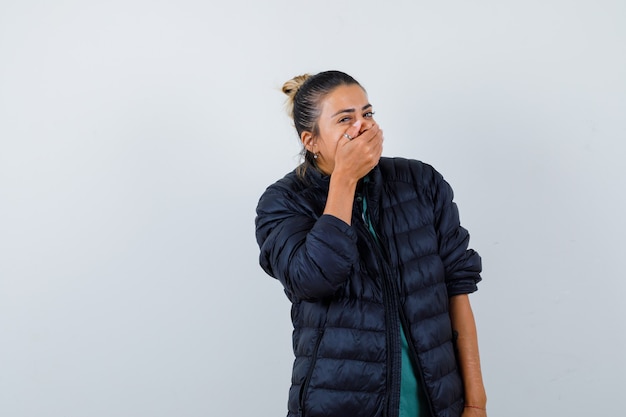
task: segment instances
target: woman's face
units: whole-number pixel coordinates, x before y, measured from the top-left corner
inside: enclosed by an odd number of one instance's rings
[[[350,135],[354,137],[371,128],[375,123],[373,116],[373,109],[364,90],[357,84],[339,86],[325,96],[321,103],[321,113],[317,124],[319,133],[316,137],[310,132],[302,132],[302,141],[308,150],[318,155],[317,162],[318,167],[326,174],[331,174],[335,165],[334,158],[338,142],[350,128]]]

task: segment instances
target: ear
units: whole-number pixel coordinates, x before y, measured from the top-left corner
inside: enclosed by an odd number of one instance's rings
[[[309,152],[314,153],[314,149],[316,142],[314,137],[312,133],[308,131],[303,131],[301,135],[301,141],[303,145]]]

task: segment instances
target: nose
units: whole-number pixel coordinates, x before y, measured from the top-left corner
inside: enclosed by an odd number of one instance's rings
[[[362,116],[358,119],[362,122],[360,127],[359,134],[364,132],[368,130],[374,126],[375,122],[374,120],[370,118],[366,118]]]

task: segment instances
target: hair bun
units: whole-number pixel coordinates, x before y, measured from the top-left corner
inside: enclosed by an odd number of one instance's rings
[[[295,96],[297,92],[304,83],[310,76],[310,74],[302,74],[304,75],[299,75],[284,83],[282,89],[283,93],[285,93],[292,101]]]
[[[293,113],[295,97],[297,93],[306,80],[310,78],[310,74],[302,74],[304,75],[299,75],[284,83],[282,89],[283,93],[285,93],[288,97],[286,103],[287,111],[289,115],[293,118]]]

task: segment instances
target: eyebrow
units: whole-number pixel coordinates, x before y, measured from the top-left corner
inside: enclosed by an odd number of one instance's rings
[[[344,109],[337,112],[330,117],[333,118],[338,115],[344,113],[354,113],[356,110],[353,108],[349,108],[351,109]],[[367,109],[372,107],[373,106],[369,103],[364,106],[363,106],[361,110],[363,111]]]

